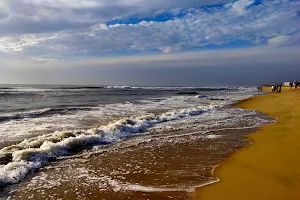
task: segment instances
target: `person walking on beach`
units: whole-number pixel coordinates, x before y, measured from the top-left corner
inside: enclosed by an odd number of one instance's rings
[[[291,90],[293,86],[293,83],[292,82],[289,83],[290,85]]]
[[[281,93],[282,85],[281,83],[278,87],[278,91],[277,89],[278,93]]]
[[[278,93],[278,84],[275,84],[274,88],[274,92]]]
[[[257,89],[258,91],[262,91],[262,86],[258,86]]]
[[[271,85],[272,93],[274,93],[274,85]]]

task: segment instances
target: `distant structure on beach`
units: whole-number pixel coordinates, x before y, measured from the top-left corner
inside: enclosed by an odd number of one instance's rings
[[[290,82],[285,82],[284,81],[283,86],[288,86],[289,87],[290,86]]]

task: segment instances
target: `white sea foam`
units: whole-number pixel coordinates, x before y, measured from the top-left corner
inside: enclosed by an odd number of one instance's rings
[[[237,90],[250,91],[254,91],[258,90],[254,87],[241,86],[233,87],[228,86],[218,87],[202,87],[184,86],[173,87],[161,86],[144,86],[146,87],[140,86],[130,86],[124,85],[122,86],[106,86],[107,89],[140,89],[159,90],[192,90],[190,89],[195,90]]]
[[[216,179],[209,181],[201,185],[193,186],[192,186],[188,188],[164,188],[148,186],[144,186],[135,184],[123,184],[123,186],[121,188],[124,190],[136,191],[143,192],[176,192],[180,191],[187,192],[194,192],[196,188],[201,187],[202,187],[216,183],[220,181],[219,177],[218,179],[217,177]]]
[[[137,135],[153,129],[158,132],[160,127],[162,131],[174,128],[179,128],[184,129],[185,124],[190,124],[194,121],[201,121],[195,128],[195,132],[202,128],[208,126],[213,130],[218,130],[220,127],[232,126],[239,120],[239,115],[245,122],[250,121],[245,127],[259,125],[263,123],[260,119],[254,119],[258,121],[251,121],[251,115],[248,119],[243,110],[236,109],[233,111],[229,109],[224,112],[215,112],[215,109],[220,107],[251,96],[247,93],[243,94],[239,93],[223,92],[225,93],[215,95],[221,100],[216,100],[212,101],[207,98],[202,99],[195,96],[175,96],[157,99],[149,99],[132,102],[104,105],[100,105],[88,111],[84,110],[80,110],[75,113],[67,115],[44,116],[36,118],[16,120],[2,123],[0,127],[1,139],[9,138],[8,140],[25,137],[33,137],[23,140],[21,143],[4,148],[0,152],[0,159],[11,160],[8,164],[0,166],[0,186],[17,183],[32,171],[38,169],[51,160],[70,156],[78,151],[116,142],[133,135]],[[111,123],[95,128],[86,128],[80,122],[91,119],[96,119],[104,121],[111,121],[111,119],[121,119]],[[202,137],[213,139],[219,136],[213,134],[209,134]],[[33,133],[43,134],[36,137],[29,136]],[[162,114],[150,114],[154,111],[158,111]],[[59,130],[52,133],[46,133],[52,130]],[[236,117],[228,119],[232,114]],[[78,129],[75,131],[62,131],[65,130],[73,130]],[[199,118],[201,113],[206,113]],[[210,94],[213,99],[214,94]]]
[[[195,116],[207,111],[215,109],[217,106],[201,106],[193,108],[167,112],[160,115],[156,115],[152,114],[130,118],[125,118],[101,127],[87,130],[69,132],[55,133],[25,140],[19,144],[4,148],[0,152],[0,158],[7,158],[11,156],[11,162],[4,166],[1,166],[0,171],[0,185],[12,184],[17,182],[24,178],[25,175],[34,169],[38,168],[49,161],[58,157],[71,155],[72,152],[87,148],[95,145],[111,143],[133,134],[137,134],[146,131],[157,124],[174,120],[190,116]]]
[[[127,190],[143,192],[164,192],[181,191],[187,191],[186,189],[174,188],[162,188],[147,186],[138,185],[128,184],[129,185],[125,185],[121,188],[124,190]]]
[[[141,115],[145,115],[154,111],[164,112],[162,111],[172,110],[185,109],[199,105],[207,105],[216,104],[221,106],[229,104],[235,101],[251,97],[252,95],[242,90],[241,92],[221,91],[210,93],[209,91],[208,98],[199,98],[196,96],[175,96],[152,98],[130,102],[109,104],[92,107],[88,110],[80,109],[62,114],[53,112],[49,114],[45,115],[44,114],[40,115],[38,114],[45,112],[49,113],[48,110],[38,110],[26,113],[19,113],[22,117],[15,120],[9,120],[1,122],[0,129],[0,136],[2,141],[18,141],[38,135],[59,131],[79,129],[87,129],[91,127],[95,127],[99,125],[105,124],[109,121],[126,117]],[[227,99],[218,101],[217,100],[211,101],[210,98]],[[8,114],[8,118],[12,118],[16,113]],[[38,115],[38,117],[30,117],[32,115]],[[29,117],[26,117],[28,113]]]
[[[18,162],[11,162],[4,166],[1,166],[0,169],[0,187],[8,184],[12,184],[17,183],[25,177],[29,172],[39,168],[43,165],[39,162],[36,162],[20,161]]]
[[[221,137],[220,135],[210,134],[211,135],[207,135],[206,138],[211,139],[213,139]]]
[[[139,87],[129,86],[124,85],[122,86],[108,86],[105,88],[112,89],[135,89]]]
[[[82,123],[86,121],[95,121],[95,126],[98,126],[99,122],[104,121],[111,121],[111,119],[141,115],[145,115],[154,110],[160,109],[169,110],[179,109],[193,107],[196,105],[203,105],[200,100],[193,97],[175,96],[158,99],[153,99],[141,100],[137,102],[115,103],[116,104],[99,105],[98,107],[94,107],[89,110],[78,110],[75,112],[69,113],[66,115],[57,114],[51,115],[44,115],[34,118],[25,118],[17,120],[12,120],[1,123],[0,130],[0,136],[3,141],[14,141],[40,134],[50,133],[50,132],[76,129],[89,128],[89,126]],[[43,111],[39,111],[34,111],[35,114]]]

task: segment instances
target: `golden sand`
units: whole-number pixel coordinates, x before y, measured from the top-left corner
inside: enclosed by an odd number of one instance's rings
[[[205,187],[196,189],[195,199],[208,200],[293,200],[300,199],[300,89],[296,90],[295,89],[283,88],[282,94],[271,94],[255,97],[240,103],[237,106],[247,109],[252,109],[260,111],[276,118],[278,123],[259,128],[259,132],[249,135],[250,138],[254,144],[235,153],[227,160],[216,169],[215,174],[221,181],[215,184]],[[269,91],[269,88],[264,89]]]

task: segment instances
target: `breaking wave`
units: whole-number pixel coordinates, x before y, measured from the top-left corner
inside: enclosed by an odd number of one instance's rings
[[[125,118],[101,127],[92,129],[60,132],[55,132],[51,134],[43,135],[33,138],[24,140],[18,144],[6,147],[0,150],[0,164],[2,164],[0,168],[0,186],[3,187],[9,184],[15,184],[22,180],[27,174],[40,168],[46,164],[63,156],[70,156],[83,150],[87,150],[93,146],[109,144],[124,139],[124,138],[148,131],[157,124],[166,122],[190,116],[195,116],[214,109],[218,107],[217,105],[212,105],[208,106],[202,106],[186,109],[172,111],[161,114],[152,114],[135,117]]]

